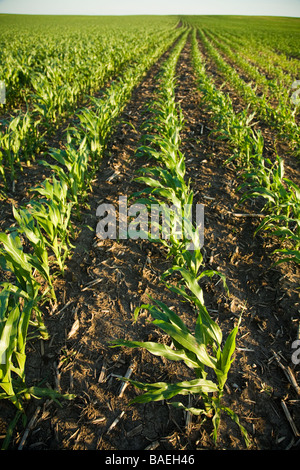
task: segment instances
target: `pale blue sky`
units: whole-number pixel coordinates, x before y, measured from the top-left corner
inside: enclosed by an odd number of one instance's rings
[[[291,16],[300,17],[300,0],[187,0],[152,0],[145,2],[138,0],[31,0],[0,0],[0,13],[41,14],[67,14],[90,15],[105,15],[160,14],[216,14],[278,16]]]

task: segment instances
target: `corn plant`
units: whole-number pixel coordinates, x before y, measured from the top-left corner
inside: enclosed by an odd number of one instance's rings
[[[60,272],[63,276],[65,267],[65,262],[70,253],[70,251],[73,246],[70,241],[71,229],[71,219],[72,203],[67,201],[66,197],[62,193],[62,197],[59,203],[54,200],[35,200],[31,202],[30,212],[32,216],[36,221],[39,226],[40,231],[43,233],[44,242],[48,249],[53,253]]]
[[[115,95],[118,91],[114,85],[106,100],[93,99],[93,103],[97,106],[95,109],[84,108],[78,115],[80,122],[80,127],[75,129],[70,127],[69,132],[74,131],[77,141],[81,139],[85,140],[90,151],[93,156],[92,163],[96,164],[101,156],[112,128],[113,119],[119,114],[119,110],[116,106],[116,98],[118,103],[122,103],[120,99],[117,99]]]
[[[42,298],[42,295],[40,291],[41,286],[34,274],[36,269],[41,271],[43,271],[37,258],[37,257],[32,254],[24,252],[23,246],[18,232],[16,230],[9,233],[0,233],[0,242],[2,246],[0,249],[0,265],[3,270],[10,273],[14,278],[13,284],[18,291],[22,292],[27,299],[34,302],[34,306],[37,322],[37,326],[44,340],[48,338],[48,333],[43,320],[39,305]]]
[[[152,318],[152,323],[168,335],[172,342],[171,346],[162,343],[118,340],[112,341],[112,347],[144,348],[152,354],[158,356],[163,357],[171,361],[182,361],[196,377],[189,380],[172,384],[164,382],[145,383],[129,379],[121,379],[126,380],[146,393],[137,396],[131,403],[147,403],[153,401],[167,400],[170,405],[180,408],[197,416],[203,415],[212,419],[213,427],[212,437],[216,444],[217,440],[221,414],[225,412],[238,424],[247,445],[250,445],[246,429],[240,424],[239,419],[235,412],[222,404],[222,398],[224,394],[224,388],[233,359],[235,348],[235,342],[239,323],[231,332],[222,346],[222,330],[210,317],[203,303],[203,294],[200,287],[188,270],[182,269],[182,273],[185,277],[191,290],[191,294],[184,289],[174,289],[187,300],[191,301],[197,311],[197,316],[194,334],[190,331],[180,317],[162,302],[151,298],[153,304],[143,304],[135,310],[135,322],[141,308],[148,310]],[[179,395],[198,395],[202,402],[202,407],[188,407],[180,401],[168,401]],[[208,378],[213,372],[214,380]]]
[[[152,241],[162,244],[167,250],[167,256],[172,258],[175,264],[180,265],[187,263],[196,275],[202,262],[201,252],[194,250],[189,250],[190,245],[199,246],[199,232],[191,223],[192,216],[190,212],[193,205],[193,192],[188,190],[185,184],[178,178],[162,168],[157,167],[152,169],[146,168],[147,176],[136,177],[136,181],[147,184],[149,188],[133,195],[133,197],[144,195],[144,197],[138,197],[135,202],[145,204],[149,211],[155,208],[161,213],[162,222],[157,222],[153,221],[151,231],[147,233],[147,238]]]
[[[56,82],[50,82],[44,74],[37,74],[32,80],[32,84],[34,89],[33,99],[34,103],[33,113],[39,116],[44,125],[47,127],[48,131],[52,131],[56,124],[59,116],[61,116],[67,99],[67,87]]]
[[[289,186],[283,188],[281,193],[282,197],[279,204],[279,211],[277,208],[277,213],[271,210],[271,214],[267,214],[265,218],[257,228],[255,232],[264,231],[271,235],[276,237],[283,242],[287,242],[288,247],[275,249],[273,253],[279,255],[279,260],[275,263],[277,264],[285,262],[293,262],[300,264],[300,191],[296,184],[288,179],[284,178],[284,182]]]
[[[13,213],[14,217],[18,224],[18,225],[15,229],[27,239],[33,249],[34,257],[31,262],[32,262],[38,271],[48,284],[53,297],[55,300],[55,293],[53,287],[49,264],[48,253],[43,235],[40,228],[36,222],[30,210],[26,208],[18,210],[15,208],[13,208]]]
[[[3,166],[1,172],[7,187],[8,181],[9,179],[11,183],[15,183],[17,172],[22,170],[22,162],[29,164],[32,159],[31,151],[33,148],[33,143],[35,138],[34,133],[34,127],[28,112],[26,114],[22,116],[21,114],[11,120],[6,131],[2,136],[0,134],[0,158]]]
[[[278,264],[286,262],[294,262],[300,265],[300,218],[288,217],[284,215],[267,215],[257,229],[256,233],[260,231],[265,231],[271,235],[278,237],[281,241],[287,241],[290,246],[286,248],[279,248],[274,250],[274,254],[279,254],[279,260],[274,264]]]
[[[21,411],[23,411],[22,399],[20,401],[20,395],[24,395],[28,398],[25,381],[25,370],[26,354],[25,349],[27,337],[27,333],[34,305],[34,300],[30,300],[20,291],[14,291],[8,283],[0,292],[0,386],[2,394],[0,390],[0,399],[8,399]]]
[[[265,206],[266,210],[272,206],[277,214],[280,209],[280,202],[282,198],[283,192],[286,194],[286,192],[282,182],[284,168],[282,160],[278,158],[276,162],[272,163],[269,159],[262,158],[253,165],[250,170],[244,173],[243,178],[247,181],[238,188],[242,190],[246,187],[247,189],[241,198],[241,202],[255,196],[262,196],[266,201]]]
[[[77,216],[80,217],[80,203],[87,197],[88,191],[91,187],[91,181],[94,175],[94,170],[90,167],[89,154],[86,144],[86,139],[83,139],[78,149],[75,146],[76,142],[73,143],[69,135],[65,150],[52,148],[49,155],[61,165],[56,165],[43,161],[40,163],[51,168],[56,176],[54,179],[54,185],[55,185],[57,177],[64,188],[67,188],[67,199],[72,202],[77,212]],[[44,196],[46,194],[44,190],[43,192]]]

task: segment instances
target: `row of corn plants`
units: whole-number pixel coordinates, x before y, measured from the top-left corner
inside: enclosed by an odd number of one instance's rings
[[[292,181],[284,176],[284,162],[278,155],[274,161],[264,156],[264,140],[260,131],[255,131],[251,125],[255,113],[249,114],[247,109],[239,113],[235,113],[229,96],[217,88],[206,72],[204,59],[200,53],[197,41],[196,30],[193,31],[192,50],[194,68],[199,81],[198,85],[203,95],[204,102],[213,112],[216,127],[215,131],[219,138],[227,140],[232,145],[233,155],[226,161],[226,165],[234,162],[244,181],[238,189],[244,191],[240,201],[257,198],[264,203],[262,208],[266,216],[258,227],[256,233],[263,230],[279,239],[282,243],[285,242],[286,246],[275,251],[279,258],[278,262],[294,262],[299,263],[300,229],[300,188]]]
[[[238,51],[243,55],[247,55],[252,62],[256,63],[268,72],[271,71],[276,73],[275,70],[279,65],[279,74],[282,69],[287,74],[287,78],[292,77],[293,80],[299,76],[300,67],[299,66],[299,60],[287,55],[280,51],[280,42],[278,48],[273,49],[263,41],[257,37],[246,35],[239,35],[235,34],[231,31],[222,32],[222,36],[226,38],[234,50]],[[277,42],[279,39],[277,36]]]
[[[71,75],[73,80],[67,78],[65,64],[58,65],[54,57],[49,64],[45,57],[45,66],[42,71],[32,72],[32,80],[33,91],[28,90],[28,109],[26,113],[22,112],[12,119],[8,124],[3,126],[3,130],[0,134],[0,177],[3,181],[5,188],[14,190],[17,178],[25,165],[30,165],[34,159],[34,155],[40,151],[47,148],[47,142],[57,127],[73,112],[78,100],[84,94],[93,90],[86,76],[80,83],[79,77]],[[140,35],[136,33],[127,37],[133,38],[131,42],[134,46],[128,47],[127,42],[118,41],[118,48],[109,49],[109,54],[103,54],[103,61],[96,71],[92,68],[88,72],[93,79],[97,78],[98,89],[102,87],[117,74],[132,64],[136,63],[141,55],[148,55],[156,46],[158,42],[157,32],[151,36],[146,36],[141,40]],[[170,35],[170,31],[163,31],[159,36],[159,40],[163,42]],[[68,60],[72,60],[72,56],[68,56]],[[66,70],[73,70],[72,66]]]
[[[73,248],[72,242],[73,234],[72,219],[79,214],[79,206],[85,199],[90,182],[94,175],[106,144],[117,118],[117,114],[123,109],[133,89],[142,78],[146,71],[172,43],[181,32],[177,30],[147,56],[135,67],[126,72],[109,90],[106,96],[96,102],[99,114],[93,118],[101,120],[105,105],[107,117],[104,125],[96,130],[103,135],[101,152],[93,147],[87,137],[82,135],[79,128],[72,128],[72,136],[68,132],[66,149],[62,151],[58,149],[52,149],[52,155],[59,164],[50,166],[53,171],[52,176],[32,189],[33,196],[27,205],[18,209],[13,209],[15,224],[5,233],[0,233],[0,266],[7,274],[6,280],[0,284],[0,399],[7,399],[17,407],[17,417],[25,416],[25,403],[31,396],[72,399],[73,395],[62,395],[49,388],[27,386],[25,374],[26,352],[26,344],[29,339],[40,338],[47,341],[49,335],[44,321],[41,306],[47,302],[53,303],[57,301],[54,286],[56,276],[64,274],[65,264]],[[7,448],[10,432],[3,445]]]
[[[292,106],[290,101],[286,104],[289,97],[286,92],[287,98],[282,99],[282,95],[278,95],[278,104],[273,107],[265,93],[260,96],[257,95],[255,88],[245,82],[236,70],[230,66],[214,46],[207,38],[203,31],[199,29],[199,34],[201,41],[204,45],[207,52],[213,60],[222,74],[241,96],[256,114],[258,118],[275,128],[281,138],[285,139],[291,147],[295,155],[299,156],[300,138],[299,127],[295,119],[296,108]],[[230,48],[224,45],[222,48],[231,55]]]
[[[298,19],[286,18],[279,19],[246,17],[212,17],[182,16],[182,21],[197,28],[199,27],[208,29],[212,32],[217,34],[221,31],[228,36],[234,39],[240,45],[250,45],[253,50],[261,51],[270,54],[270,60],[275,60],[286,64],[290,62],[297,67],[297,60],[300,56],[298,45],[299,32]]]
[[[46,181],[44,186],[40,188],[44,193],[43,199],[33,199],[30,206],[22,208],[18,211],[14,209],[15,224],[5,233],[0,233],[0,265],[4,273],[4,281],[0,283],[0,400],[8,400],[17,408],[16,416],[9,429],[3,444],[4,450],[8,446],[14,425],[22,417],[25,426],[26,420],[26,403],[31,397],[40,398],[47,397],[57,401],[61,399],[73,399],[72,395],[59,393],[48,387],[44,387],[42,382],[36,386],[28,386],[26,382],[26,346],[28,341],[37,339],[46,340],[50,337],[43,318],[42,307],[44,303],[55,301],[56,295],[53,286],[53,277],[50,258],[51,254],[55,255],[55,260],[60,266],[62,260],[69,251],[70,216],[71,204],[67,202],[67,188],[58,181],[52,184]],[[53,198],[49,200],[50,192]]]
[[[43,82],[44,88],[50,87],[56,94],[61,107],[61,99],[65,93],[70,105],[76,95],[84,93],[93,94],[99,89],[99,83],[103,82],[107,74],[118,75],[121,63],[124,67],[128,62],[128,55],[132,54],[132,60],[138,60],[138,49],[157,39],[157,35],[164,34],[176,26],[176,20],[150,19],[141,23],[111,18],[103,20],[90,18],[80,24],[70,18],[67,25],[63,20],[54,22],[49,18],[36,18],[32,17],[23,22],[21,18],[14,18],[6,22],[7,18],[3,18],[0,35],[2,46],[0,53],[0,78],[5,81],[7,90],[7,105],[14,107],[21,101],[29,104],[37,97],[37,103],[43,104],[43,90],[39,87]]]
[[[202,30],[205,34],[222,54],[228,59],[238,66],[242,72],[246,74],[254,83],[255,87],[260,86],[264,94],[266,94],[269,99],[274,99],[277,101],[282,100],[284,105],[287,106],[291,104],[290,97],[291,86],[294,80],[289,74],[285,73],[278,67],[272,67],[269,63],[269,74],[278,75],[278,78],[271,79],[259,70],[256,63],[252,65],[249,60],[234,50],[234,45],[220,34],[214,36],[210,31]],[[264,64],[264,68],[267,66],[264,60],[259,62]]]
[[[147,233],[147,238],[154,243],[162,243],[173,265],[162,274],[162,282],[173,292],[177,294],[180,302],[188,302],[196,316],[195,328],[193,333],[178,315],[162,301],[151,298],[151,303],[137,307],[134,316],[136,322],[141,309],[147,310],[152,318],[152,323],[170,337],[170,345],[162,343],[119,340],[113,341],[112,347],[144,348],[152,354],[163,357],[171,361],[182,361],[189,370],[192,376],[190,380],[174,383],[159,382],[149,383],[123,378],[146,393],[138,394],[132,403],[146,403],[154,401],[169,400],[182,396],[196,397],[201,403],[199,407],[187,405],[180,401],[169,401],[171,405],[205,419],[210,418],[213,424],[212,438],[217,441],[221,414],[226,413],[238,424],[247,444],[249,443],[246,430],[240,423],[237,415],[222,403],[224,388],[233,359],[238,325],[234,327],[224,342],[221,328],[211,317],[206,309],[200,281],[206,276],[212,277],[216,275],[222,277],[226,289],[226,282],[222,274],[211,270],[203,270],[203,260],[199,230],[184,211],[184,207],[192,207],[194,195],[190,183],[186,181],[184,156],[180,150],[180,133],[184,124],[181,111],[176,101],[176,66],[180,54],[185,44],[189,30],[179,42],[163,65],[159,78],[157,96],[150,108],[152,117],[144,126],[145,136],[136,156],[145,156],[156,163],[155,167],[141,169],[136,180],[147,187],[132,196],[136,201],[147,205],[149,209],[155,205],[164,213],[170,204],[173,208],[167,231],[170,236],[153,238],[152,231]],[[181,222],[186,223],[184,234],[179,234]],[[160,232],[164,233],[164,228],[158,223]],[[188,249],[193,242],[193,250]]]
[[[47,396],[55,399],[62,398],[71,399],[71,395],[62,395],[51,389],[42,386],[32,387],[27,386],[25,373],[26,359],[26,345],[29,340],[36,339],[46,340],[50,338],[43,318],[42,307],[47,302],[56,303],[56,295],[53,284],[57,272],[62,272],[64,268],[64,263],[70,251],[71,217],[72,203],[68,201],[68,195],[67,186],[61,181],[53,178],[53,181],[47,180],[39,187],[32,189],[34,195],[28,206],[19,209],[13,208],[15,223],[6,232],[0,233],[0,265],[3,271],[4,281],[0,283],[0,400],[5,399],[15,405],[18,417],[25,416],[25,404],[32,396],[40,398]]]
[[[281,84],[281,85],[291,89],[291,85],[297,78],[300,72],[299,61],[288,58],[282,54],[280,55],[265,46],[261,45],[260,49],[248,40],[243,40],[235,35],[232,36],[223,32],[215,32],[216,37],[230,47],[232,51],[233,51],[245,60],[252,64],[266,76],[272,86],[273,81],[275,80]]]
[[[119,76],[103,94],[101,98],[91,98],[91,106],[79,109],[74,118],[74,124],[67,129],[65,148],[51,148],[50,153],[54,164],[41,161],[43,165],[50,167],[59,178],[66,183],[78,217],[80,217],[80,207],[91,188],[91,183],[98,169],[104,150],[117,122],[119,116],[129,99],[134,88],[140,81],[147,70],[176,39],[182,33],[181,29],[167,35],[158,47],[150,48],[135,67],[129,67]]]

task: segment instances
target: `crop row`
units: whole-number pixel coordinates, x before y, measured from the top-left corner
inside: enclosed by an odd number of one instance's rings
[[[265,45],[261,44],[259,48],[257,46],[257,42],[255,43],[248,38],[240,38],[232,34],[215,32],[216,37],[227,45],[237,54],[247,60],[252,64],[263,71],[266,76],[270,77],[271,82],[274,76],[281,84],[290,88],[292,83],[296,80],[299,75],[300,70],[299,65],[299,61],[275,52],[275,51]]]
[[[7,273],[5,282],[1,282],[0,308],[0,399],[9,399],[17,408],[17,418],[24,415],[24,403],[32,396],[38,397],[49,396],[54,400],[62,397],[57,392],[48,388],[27,386],[25,377],[26,345],[28,338],[39,337],[47,341],[49,335],[44,322],[41,306],[45,303],[56,304],[56,295],[53,285],[55,278],[64,273],[65,263],[72,251],[72,221],[79,213],[79,205],[87,194],[87,189],[96,171],[105,146],[115,124],[116,119],[126,104],[134,87],[138,84],[146,72],[171,45],[182,32],[178,30],[148,55],[144,55],[137,65],[126,70],[122,77],[115,81],[102,99],[94,100],[94,109],[82,110],[79,116],[86,116],[85,110],[99,125],[93,132],[87,130],[86,121],[79,119],[67,135],[66,150],[52,149],[52,155],[60,164],[51,166],[53,171],[52,176],[36,187],[32,188],[33,196],[27,205],[14,210],[15,223],[7,232],[0,234],[0,261],[2,269]],[[102,138],[100,147],[93,145],[99,134]],[[9,432],[3,446],[8,446]],[[62,395],[63,398],[72,398],[72,395]]]
[[[240,44],[249,44],[255,50],[271,52],[271,59],[274,52],[284,59],[292,60],[293,63],[297,63],[297,59],[300,57],[298,44],[299,40],[299,18],[281,18],[275,21],[269,18],[226,16],[190,16],[182,18],[185,23],[197,28],[199,27],[209,29],[213,34],[221,32],[232,37]]]
[[[7,90],[7,104],[15,107],[18,102],[42,104],[43,93],[41,88],[51,88],[53,93],[61,95],[68,93],[68,100],[72,102],[76,95],[85,93],[92,94],[99,89],[106,76],[118,75],[121,64],[126,65],[130,56],[136,62],[141,49],[157,40],[157,34],[164,36],[173,30],[155,22],[147,25],[125,29],[116,25],[110,28],[97,27],[76,29],[68,28],[64,30],[53,26],[48,29],[46,35],[44,30],[37,27],[28,31],[22,27],[20,35],[11,28],[4,27],[1,35],[2,45],[0,56],[0,78],[5,81]]]
[[[215,132],[221,138],[228,140],[232,148],[233,154],[226,163],[234,163],[239,170],[244,181],[240,188],[244,192],[241,201],[258,198],[263,200],[263,210],[266,216],[258,227],[257,231],[264,230],[269,234],[276,236],[287,245],[275,251],[279,256],[279,262],[294,261],[299,263],[300,227],[300,189],[294,182],[284,176],[284,161],[279,157],[272,161],[264,156],[264,140],[260,130],[255,131],[251,125],[254,115],[249,115],[247,108],[239,113],[235,113],[230,97],[217,88],[206,72],[205,61],[199,50],[196,34],[196,30],[193,30],[193,61],[198,80],[198,85],[203,95],[204,102],[213,112],[216,127]]]
[[[153,401],[167,400],[169,404],[197,416],[212,418],[213,428],[212,438],[216,441],[222,413],[228,414],[239,426],[247,444],[248,438],[245,428],[240,424],[238,416],[229,408],[223,405],[222,399],[227,378],[232,363],[238,325],[234,327],[224,341],[221,328],[210,316],[204,302],[201,280],[206,277],[220,276],[227,290],[225,277],[217,271],[203,269],[202,245],[198,225],[192,222],[184,208],[193,206],[193,191],[186,179],[184,154],[180,151],[181,143],[180,133],[183,125],[182,113],[176,101],[176,66],[181,51],[186,41],[188,31],[163,65],[159,78],[157,94],[150,106],[152,118],[146,122],[144,129],[145,135],[136,157],[145,156],[154,162],[154,166],[140,169],[136,181],[147,186],[133,195],[137,202],[147,206],[150,212],[152,206],[158,207],[163,215],[171,205],[172,209],[169,220],[170,226],[158,225],[162,236],[156,239],[148,232],[148,238],[154,243],[162,243],[171,262],[171,267],[164,272],[161,279],[170,290],[178,295],[178,299],[189,303],[195,316],[195,328],[193,333],[178,315],[162,301],[152,298],[151,303],[142,305],[135,310],[135,322],[141,309],[147,310],[152,318],[152,323],[168,335],[170,346],[164,343],[117,340],[113,341],[113,347],[125,346],[132,348],[144,348],[152,354],[163,357],[171,361],[183,361],[192,376],[191,380],[174,383],[159,382],[147,383],[123,378],[145,392],[137,396],[132,403],[145,403]],[[170,399],[179,396],[189,396],[188,404]],[[192,405],[192,396],[201,401],[197,407]],[[182,220],[184,225],[184,233],[179,229]],[[170,237],[164,237],[165,230],[168,234],[170,228]],[[192,241],[193,248],[189,249]]]
[[[276,87],[274,84],[274,94],[278,102],[274,107],[266,93],[264,93],[260,96],[256,93],[256,89],[242,79],[237,71],[231,66],[227,62],[216,48],[211,41],[209,41],[203,31],[199,29],[199,36],[208,54],[213,60],[222,74],[240,95],[243,99],[246,105],[250,107],[255,113],[257,117],[275,129],[282,138],[290,145],[294,152],[298,157],[300,138],[299,127],[295,119],[296,106],[292,106],[288,92],[283,90],[280,85],[276,96]],[[228,46],[224,45],[222,47],[230,57],[233,54]],[[243,59],[239,59],[239,62],[244,68],[246,63]],[[251,68],[252,74],[254,69],[248,65],[247,70]],[[264,81],[262,76],[260,82]],[[257,77],[257,72],[254,73]]]
[[[146,37],[141,40],[136,32],[135,35],[129,37],[134,45],[130,47],[128,43],[118,40],[118,48],[109,48],[109,55],[104,54],[101,66],[95,65],[96,69],[90,68],[88,72],[89,76],[84,75],[81,79],[73,75],[68,77],[74,68],[70,62],[73,57],[79,57],[89,52],[85,43],[77,56],[69,54],[69,60],[66,68],[60,64],[53,64],[56,59],[52,58],[52,62],[44,57],[43,71],[33,71],[29,64],[26,69],[31,78],[33,88],[33,92],[29,89],[25,97],[27,101],[27,112],[20,111],[3,129],[0,135],[0,175],[5,185],[6,189],[15,188],[15,182],[24,165],[30,165],[36,153],[47,148],[47,142],[57,127],[62,125],[62,121],[72,114],[79,98],[85,93],[90,93],[95,90],[96,83],[99,90],[105,83],[116,75],[126,74],[126,68],[130,68],[137,62],[140,55],[146,56],[156,49],[158,41],[157,33],[150,38]],[[163,42],[172,36],[172,31],[160,32],[159,40]],[[69,48],[63,43],[61,47]],[[92,86],[90,79],[94,81]]]

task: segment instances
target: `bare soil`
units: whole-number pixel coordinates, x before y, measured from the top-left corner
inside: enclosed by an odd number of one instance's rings
[[[95,233],[97,223],[96,210],[101,202],[113,203],[117,208],[119,196],[130,195],[141,187],[134,180],[136,169],[150,163],[135,156],[142,135],[141,126],[149,116],[147,105],[155,94],[160,61],[150,71],[134,92],[105,153],[88,204],[83,210],[73,255],[68,262],[66,276],[55,281],[59,305],[54,313],[45,306],[45,320],[51,339],[45,343],[33,342],[28,343],[27,384],[45,383],[63,393],[75,393],[73,401],[62,401],[61,406],[49,400],[30,400],[26,412],[29,419],[36,414],[36,419],[22,448],[29,450],[124,450],[135,451],[147,449],[166,450],[245,450],[245,444],[235,423],[224,416],[221,422],[217,447],[210,437],[212,426],[209,420],[203,422],[195,416],[187,427],[185,414],[165,402],[131,405],[130,401],[139,393],[130,384],[120,397],[120,377],[132,366],[132,378],[143,382],[166,381],[172,382],[192,378],[185,365],[163,360],[139,349],[111,348],[110,341],[117,339],[168,342],[168,338],[151,324],[146,313],[142,312],[137,322],[133,323],[133,308],[149,301],[149,295],[163,301],[177,312],[192,329],[195,322],[195,313],[161,284],[160,275],[170,264],[160,246],[141,240],[100,240]],[[299,270],[294,266],[273,266],[272,252],[277,241],[254,234],[258,221],[254,216],[236,217],[233,212],[256,213],[259,208],[250,204],[237,208],[239,179],[234,169],[222,165],[231,152],[225,142],[216,141],[211,133],[211,116],[202,104],[191,65],[190,46],[188,41],[179,60],[177,72],[177,97],[185,118],[185,127],[182,136],[182,149],[186,156],[187,172],[196,195],[196,202],[205,203],[205,266],[225,274],[230,293],[227,297],[217,278],[202,281],[207,307],[226,337],[242,313],[235,357],[228,379],[224,403],[237,413],[248,432],[253,450],[300,449],[299,436],[295,436],[284,412],[282,401],[286,405],[296,426],[300,429],[299,396],[274,357],[275,351],[285,367],[289,366],[299,384],[299,367],[291,363],[292,343],[296,338],[299,319]],[[4,436],[15,411],[9,403],[3,403],[0,412],[0,438]],[[24,427],[19,423],[13,436],[11,448],[17,449],[24,434]],[[9,220],[3,208],[2,220]],[[194,396],[192,404],[197,407],[198,399]]]

